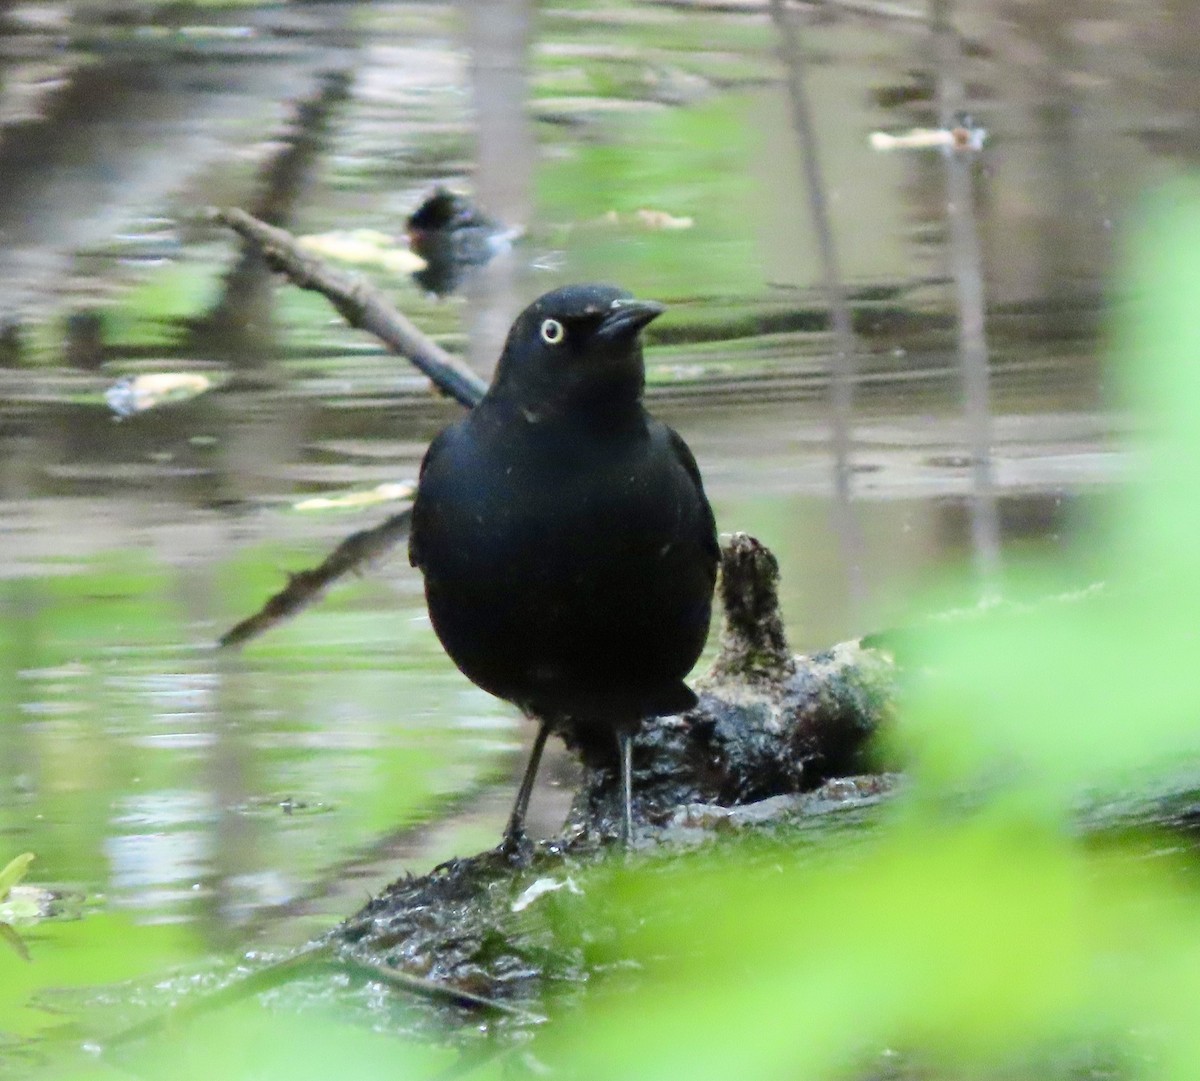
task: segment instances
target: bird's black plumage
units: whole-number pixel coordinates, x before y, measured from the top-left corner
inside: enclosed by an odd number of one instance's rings
[[[432,623],[449,656],[474,683],[542,720],[543,727],[506,837],[518,841],[530,783],[546,733],[554,728],[582,742],[616,733],[628,779],[628,738],[646,717],[680,712],[696,702],[683,680],[703,649],[709,626],[718,555],[714,521],[695,461],[681,437],[643,408],[644,367],[639,331],[664,309],[612,287],[591,285],[560,288],[541,297],[519,316],[510,332],[492,384],[477,408],[437,436],[425,456],[413,512],[410,559],[423,573]]]

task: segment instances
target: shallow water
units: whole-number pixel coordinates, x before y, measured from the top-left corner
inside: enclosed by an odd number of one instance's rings
[[[804,31],[820,155],[860,346],[853,421],[853,517],[863,541],[856,575],[833,496],[827,326],[816,250],[770,24],[764,12],[648,3],[542,8],[525,54],[501,3],[465,27],[450,4],[301,4],[171,11],[147,22],[115,17],[104,4],[1,5],[0,314],[8,327],[0,390],[0,857],[35,852],[32,881],[70,889],[141,924],[184,923],[214,946],[294,941],[351,909],[391,876],[491,844],[500,832],[528,731],[509,708],[466,684],[439,650],[402,551],[235,657],[213,652],[215,637],[348,534],[390,514],[388,504],[344,512],[297,510],[302,499],[412,478],[429,436],[456,413],[401,362],[341,324],[322,300],[241,270],[223,294],[237,248],[202,208],[232,203],[276,215],[299,234],[363,227],[393,236],[435,182],[473,191],[495,216],[528,227],[526,239],[448,298],[429,297],[404,274],[364,268],[420,326],[485,368],[522,301],[566,279],[607,278],[672,306],[650,335],[651,403],[693,445],[723,529],[754,532],[780,555],[785,612],[795,648],[810,649],[903,619],[917,590],[972,560],[970,436],[962,417],[938,152],[873,152],[869,132],[932,124],[928,41],[914,25],[829,13]],[[1192,136],[1170,93],[1186,93],[1190,56],[1163,20],[1119,13],[1072,22],[1049,1],[1002,14],[983,1],[962,6],[969,108],[989,134],[973,170],[989,312],[993,465],[1002,559],[1010,565],[1086,532],[1096,503],[1127,471],[1122,413],[1109,405],[1098,343],[1115,234],[1140,189],[1186,162]],[[215,384],[207,393],[116,421],[102,395],[120,375],[145,371],[204,372]],[[535,800],[535,829],[553,832],[570,797],[571,763],[558,756]],[[642,208],[690,226],[651,227]]]

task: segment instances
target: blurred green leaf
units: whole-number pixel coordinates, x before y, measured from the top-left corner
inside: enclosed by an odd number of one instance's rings
[[[1100,536],[1057,559],[1013,572],[1016,593],[1050,598],[1103,572],[1104,590],[1029,606],[1004,606],[912,636],[905,656],[910,679],[893,740],[913,761],[911,786],[872,838],[830,843],[817,854],[791,846],[729,845],[721,854],[594,879],[589,885],[591,923],[613,929],[584,939],[601,979],[578,1017],[541,1035],[542,1053],[588,1079],[845,1078],[868,1069],[885,1048],[908,1052],[936,1076],[1081,1076],[1064,1065],[1076,1050],[1090,1073],[1102,1047],[1123,1057],[1130,1077],[1192,1079],[1200,1075],[1200,909],[1192,882],[1195,847],[1175,839],[1082,843],[1071,821],[1082,801],[1131,783],[1142,792],[1183,769],[1200,774],[1200,665],[1195,664],[1200,569],[1200,184],[1186,182],[1150,199],[1127,255],[1129,296],[1119,307],[1113,362],[1147,433],[1136,451],[1139,473]]]
[[[434,1077],[458,1058],[454,1052],[401,1041],[384,1034],[358,1029],[322,1016],[287,1016],[249,1002],[201,1018],[179,1031],[173,1031],[113,1057],[141,1075],[160,1081],[212,1081],[215,1077],[233,1081],[332,1081],[338,1077],[363,1081]]]
[[[35,858],[33,853],[24,853],[12,859],[0,872],[0,903],[6,899],[11,889],[23,879],[30,865]]]
[[[32,963],[17,965],[0,957],[0,1034],[29,1036],[42,1033],[71,1022],[60,1011],[47,1009],[38,999],[47,992],[112,984],[154,972],[158,972],[196,956],[194,931],[176,924],[140,925],[121,913],[102,912],[89,915],[83,920],[46,920],[35,925],[24,937]]]
[[[1107,585],[1103,595],[1075,603],[1051,604],[1036,613],[1002,611],[928,639],[911,705],[903,714],[901,737],[917,750],[917,763],[928,785],[974,785],[997,779],[1035,787],[1044,797],[1070,802],[1092,787],[1127,783],[1172,763],[1200,761],[1200,734],[1195,705],[1200,699],[1200,665],[1195,664],[1200,587],[1200,371],[1200,186],[1189,183],[1176,185],[1148,202],[1141,227],[1127,254],[1129,293],[1118,309],[1113,368],[1139,412],[1146,432],[1135,452],[1137,480],[1119,499],[1098,545]],[[1053,594],[1072,584],[1070,567],[1049,566],[1025,575],[1022,592]]]
[[[1098,1038],[1127,1042],[1135,1027],[1168,1025],[1171,1038],[1200,1026],[1200,913],[1165,868],[1140,865],[1125,852],[1088,852],[1020,805],[1000,804],[971,821],[955,824],[902,815],[878,839],[804,859],[786,845],[747,860],[744,849],[655,874],[620,874],[610,884],[593,886],[592,911],[623,928],[599,963],[637,963],[635,977],[610,976],[578,1018],[544,1034],[539,1045],[551,1061],[569,1061],[588,1078],[836,1078],[890,1047],[913,1051],[947,1069],[999,1065],[1042,1048]]]
[[[27,948],[19,933],[8,923],[0,920],[0,939],[22,959],[27,962],[31,959]]]

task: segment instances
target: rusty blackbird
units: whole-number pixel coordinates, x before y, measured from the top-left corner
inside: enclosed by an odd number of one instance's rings
[[[489,390],[474,410],[438,434],[424,457],[413,511],[409,561],[423,572],[431,623],[451,659],[478,687],[515,704],[540,725],[504,837],[506,852],[523,850],[525,812],[546,738],[555,730],[575,744],[607,745],[617,752],[622,800],[622,839],[628,844],[631,828],[631,738],[646,718],[683,712],[697,701],[684,681],[707,640],[719,554],[714,521],[694,458],[679,434],[645,412],[641,330],[665,309],[607,285],[572,285],[546,293],[523,311],[511,328]]]

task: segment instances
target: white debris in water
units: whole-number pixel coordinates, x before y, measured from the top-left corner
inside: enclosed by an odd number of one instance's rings
[[[547,877],[538,879],[525,889],[512,905],[512,912],[520,912],[527,908],[544,894],[555,892],[564,888],[575,895],[582,895],[582,891],[570,876],[560,880]]]
[[[941,129],[915,128],[905,132],[894,134],[881,131],[872,132],[869,136],[869,142],[873,150],[884,152],[896,150],[937,148],[949,151],[981,151],[987,138],[987,130],[981,127],[961,125],[951,129]]]

